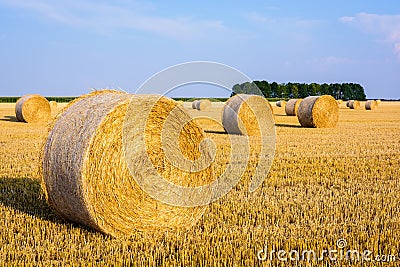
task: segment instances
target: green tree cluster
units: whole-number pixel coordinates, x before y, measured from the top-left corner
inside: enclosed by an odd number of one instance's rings
[[[306,84],[308,83],[280,83],[274,82],[270,83],[264,80],[262,81],[246,82],[242,84],[238,84],[234,85],[232,95],[237,94],[257,94],[261,91],[266,98],[280,98],[284,99],[295,98],[304,98],[309,96],[326,95],[330,95],[337,99],[348,100],[352,99],[357,100],[366,100],[366,95],[364,89],[359,83],[333,83],[329,84],[325,83],[321,84],[315,83]]]

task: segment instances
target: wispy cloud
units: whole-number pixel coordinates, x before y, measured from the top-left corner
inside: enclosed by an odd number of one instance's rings
[[[359,13],[354,16],[349,16],[338,18],[342,22],[348,24],[356,28],[361,31],[374,36],[380,41],[390,44],[393,48],[393,52],[398,58],[400,61],[400,15],[384,15],[364,13]]]
[[[225,27],[222,21],[214,20],[200,20],[187,17],[166,17],[151,15],[148,8],[139,4],[124,5],[119,1],[120,5],[114,4],[108,4],[103,2],[75,1],[57,0],[59,1],[41,0],[0,0],[0,4],[2,3],[11,7],[32,11],[45,18],[60,23],[72,26],[84,28],[101,32],[110,33],[117,29],[131,29],[145,31],[174,38],[185,39],[195,37],[225,30]]]

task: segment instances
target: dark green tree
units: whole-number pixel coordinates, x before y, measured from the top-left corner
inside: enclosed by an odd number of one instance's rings
[[[299,87],[299,98],[304,98],[309,96],[308,91],[308,85],[304,83],[302,83],[298,85]]]
[[[271,97],[276,98],[280,98],[281,96],[279,94],[279,86],[277,82],[272,82],[271,85]]]

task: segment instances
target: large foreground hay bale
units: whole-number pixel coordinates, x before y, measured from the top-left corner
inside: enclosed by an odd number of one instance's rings
[[[15,109],[16,117],[18,121],[30,123],[45,122],[49,121],[51,117],[51,110],[50,105],[47,99],[40,95],[36,94],[28,94],[30,95],[25,95],[18,99],[16,103]]]
[[[279,100],[281,101],[277,101],[276,104],[277,107],[285,107],[287,102],[283,100]]]
[[[302,100],[300,99],[291,99],[286,103],[285,110],[286,114],[289,116],[296,116],[298,111],[298,109]]]
[[[203,142],[205,135],[202,130],[176,102],[168,98],[151,95],[134,95],[109,91],[92,93],[71,102],[55,121],[44,146],[42,170],[43,174],[42,185],[49,203],[61,216],[69,220],[86,225],[92,228],[113,236],[130,235],[136,231],[164,230],[173,228],[190,227],[200,218],[205,210],[205,206],[195,207],[185,207],[168,205],[152,197],[139,186],[136,178],[150,179],[149,173],[157,173],[169,182],[185,187],[192,187],[207,184],[214,179],[213,164],[197,172],[179,169],[175,163],[171,163],[166,154],[169,149],[176,150],[189,160],[211,161],[209,147]],[[134,134],[124,137],[125,129]],[[177,136],[177,140],[171,140],[172,136]],[[167,121],[173,126],[168,127]],[[129,146],[123,146],[128,142]]]
[[[203,100],[198,100],[195,105],[197,110],[202,111],[209,110],[211,107],[211,101],[207,99],[201,99]]]
[[[261,130],[266,131],[265,133],[272,131],[274,124],[274,119],[271,105],[269,103],[264,97],[256,95],[237,94],[229,99],[223,107],[222,118],[222,122],[223,126],[228,133],[255,136],[260,136]]]
[[[369,100],[367,101],[366,101],[365,105],[365,109],[368,110],[374,110],[378,108],[378,102],[375,100]]]
[[[297,116],[300,123],[303,127],[326,128],[331,128],[335,127],[338,121],[339,115],[339,109],[338,105],[336,101],[332,96],[328,95],[321,96],[311,96],[306,98],[302,100],[298,110]]]
[[[361,106],[359,101],[357,100],[350,100],[349,103],[348,107],[351,109],[359,109]]]

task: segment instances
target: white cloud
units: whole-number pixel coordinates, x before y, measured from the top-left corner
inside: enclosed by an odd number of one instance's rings
[[[57,0],[59,1],[41,0],[0,0],[0,2],[12,7],[24,9],[32,11],[45,18],[65,24],[74,26],[87,28],[96,31],[108,33],[112,32],[116,29],[130,29],[146,31],[170,37],[181,39],[185,39],[204,35],[208,35],[212,32],[219,32],[226,29],[223,22],[214,20],[196,20],[189,17],[165,17],[149,15],[149,7],[132,2],[128,6],[126,1],[125,5],[108,4],[100,2]]]
[[[364,13],[359,13],[354,16],[350,17],[342,17],[338,19],[342,22],[348,24],[356,28],[365,33],[373,35],[381,41],[389,44],[393,47],[393,51],[396,56],[400,59],[400,15],[384,15]]]

